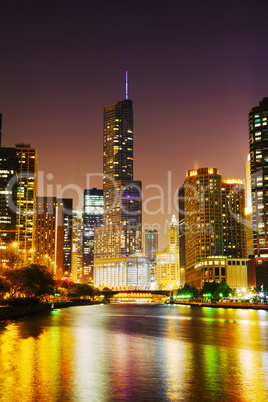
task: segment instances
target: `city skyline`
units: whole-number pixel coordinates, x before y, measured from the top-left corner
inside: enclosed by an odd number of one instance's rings
[[[144,200],[159,195],[155,187],[148,189],[150,185],[160,186],[165,191],[165,204],[163,213],[153,215],[143,214],[143,223],[158,223],[161,227],[159,241],[161,249],[166,245],[167,233],[163,233],[165,222],[169,221],[174,211],[168,207],[168,181],[172,180],[172,196],[183,182],[187,170],[209,166],[219,169],[224,179],[232,177],[246,179],[245,164],[248,151],[248,111],[266,96],[265,50],[264,18],[267,5],[260,0],[253,9],[249,1],[243,2],[243,9],[237,4],[205,2],[202,6],[195,2],[187,5],[172,1],[165,2],[165,8],[158,2],[132,5],[118,2],[113,6],[106,2],[91,7],[84,2],[60,1],[52,9],[49,3],[26,1],[22,7],[11,4],[1,5],[1,39],[3,62],[0,68],[0,84],[2,91],[0,111],[3,115],[2,132],[2,146],[11,147],[20,142],[25,142],[37,149],[40,171],[44,172],[46,185],[77,185],[82,189],[95,187],[100,188],[102,179],[98,177],[87,187],[86,173],[102,173],[102,108],[125,98],[125,70],[129,70],[129,96],[134,102],[135,165],[134,174],[143,181]],[[151,212],[159,209],[159,201],[147,204]],[[106,39],[115,20],[116,24],[111,33],[111,43]],[[64,197],[75,198],[75,194],[66,190]],[[254,57],[249,56],[249,48],[254,49]],[[47,195],[38,191],[39,196]]]

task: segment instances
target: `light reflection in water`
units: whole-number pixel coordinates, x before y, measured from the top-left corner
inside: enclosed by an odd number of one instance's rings
[[[0,383],[0,401],[127,401],[146,400],[163,401],[196,400],[201,401],[228,400],[232,401],[265,400],[268,392],[268,345],[267,334],[268,316],[266,311],[195,308],[183,306],[105,306],[77,307],[59,310],[51,314],[45,314],[16,321],[0,323]]]

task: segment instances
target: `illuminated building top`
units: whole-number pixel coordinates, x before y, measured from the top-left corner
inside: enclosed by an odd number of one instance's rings
[[[234,178],[230,179],[223,180],[221,181],[225,184],[243,184],[243,180]]]
[[[219,174],[219,170],[216,168],[207,167],[205,168],[196,169],[192,170],[188,170],[186,173],[186,177],[196,176],[202,174]]]

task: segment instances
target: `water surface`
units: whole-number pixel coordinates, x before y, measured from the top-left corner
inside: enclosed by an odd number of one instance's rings
[[[219,309],[184,306],[152,305],[98,305],[90,306],[72,307],[29,317],[19,320],[0,322],[0,401],[7,401],[160,401],[268,401],[268,312],[261,310]]]

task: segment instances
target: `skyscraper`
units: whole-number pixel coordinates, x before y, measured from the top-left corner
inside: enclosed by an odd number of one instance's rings
[[[77,283],[83,283],[83,215],[82,211],[78,210],[73,210],[73,228],[72,251],[72,259],[71,278],[72,282]]]
[[[61,200],[63,204],[64,213],[63,218],[63,231],[64,235],[63,244],[63,277],[66,278],[70,278],[71,274],[72,251],[73,228],[73,199],[69,199],[65,198]]]
[[[156,289],[157,284],[156,279],[156,255],[158,251],[158,234],[157,230],[145,230],[144,233],[144,254],[146,258],[150,261],[151,269],[151,290]]]
[[[84,192],[83,220],[83,278],[84,282],[93,282],[93,270],[94,248],[95,228],[103,225],[103,190],[101,189],[94,188],[92,189],[85,189]]]
[[[142,246],[141,223],[141,182],[137,181],[133,181],[133,117],[132,100],[126,99],[104,109],[104,146],[103,169],[104,215],[104,223],[105,227],[114,226],[116,230],[121,230],[119,254],[130,255],[141,250]]]
[[[268,216],[267,212],[268,204],[268,96],[259,102],[259,106],[253,107],[249,112],[248,120],[249,124],[249,136],[250,158],[251,189],[252,201],[252,218],[253,240],[253,246],[255,257],[268,257]]]
[[[179,219],[178,218],[179,226],[179,241],[180,261],[180,268],[181,282],[185,283],[185,231],[185,220],[184,199],[184,185],[182,185],[178,190],[178,197],[179,215],[178,213]]]
[[[171,223],[169,227],[169,243],[168,247],[164,250],[156,253],[157,265],[156,269],[157,273],[157,286],[161,289],[170,289],[175,288],[175,289],[184,284],[181,282],[180,271],[180,267],[179,244],[179,228],[174,214]]]
[[[229,179],[225,180],[222,180],[222,208],[223,230],[223,251],[224,255],[230,258],[246,258],[247,256],[246,234],[245,215],[245,187],[242,180],[238,179]]]
[[[186,282],[191,285],[201,288],[201,279],[195,269],[195,264],[210,255],[223,255],[223,249],[222,211],[221,176],[216,168],[202,168],[197,170],[191,170],[187,172],[184,184],[184,199],[185,221],[185,252],[186,274]]]
[[[64,220],[64,206],[63,202],[55,197],[37,197],[37,209],[35,231],[36,229],[35,238],[35,258],[37,264],[46,265],[49,271],[58,279],[62,277],[63,271],[63,256],[64,234],[64,228],[63,224]]]
[[[104,207],[104,227],[96,228],[95,233],[94,276],[94,281],[97,286],[105,286],[125,288],[135,288],[133,278],[129,280],[134,268],[133,261],[127,261],[129,257],[135,257],[142,250],[142,205],[141,182],[133,180],[133,115],[132,102],[126,93],[126,99],[104,109],[103,162],[103,185]],[[144,261],[146,268],[150,269],[149,263]],[[139,268],[142,262],[139,260]],[[137,281],[136,286],[139,286]]]
[[[3,267],[4,262],[8,262],[11,256],[15,250],[14,246],[16,233],[16,216],[17,194],[17,180],[18,160],[15,148],[0,148],[0,240],[1,260],[1,264]]]
[[[33,261],[33,257],[35,242],[35,225],[36,203],[37,175],[37,154],[36,149],[32,148],[30,144],[17,144],[16,149],[18,160],[18,175],[17,198],[17,236],[18,246],[24,261],[26,263]]]
[[[207,270],[202,261],[210,257],[210,266],[215,256],[218,265],[218,257],[237,259],[239,264],[241,259],[246,259],[245,203],[245,190],[242,180],[238,179],[232,179],[222,180],[221,176],[217,168],[202,168],[201,169],[188,171],[184,184],[184,202],[179,199],[180,205],[181,223],[185,218],[185,251],[186,283],[201,289],[204,281],[221,280],[225,279],[225,271],[221,269],[221,275],[218,274],[218,267],[215,272],[211,270]],[[181,214],[183,206],[184,203],[184,214]]]
[[[145,230],[144,233],[144,251],[145,257],[146,257],[151,261],[156,262],[156,254],[158,250],[158,234],[157,230]]]

